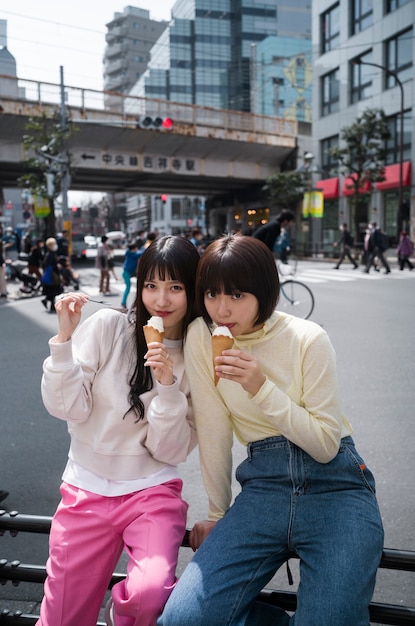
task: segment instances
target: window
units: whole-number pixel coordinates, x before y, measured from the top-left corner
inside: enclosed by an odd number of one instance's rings
[[[372,94],[372,81],[373,67],[365,65],[364,63],[372,63],[372,53],[371,51],[353,60],[350,65],[351,83],[350,103],[355,103],[371,96]]]
[[[339,70],[337,69],[322,77],[321,81],[322,93],[322,116],[328,115],[339,110]]]
[[[385,148],[386,152],[386,165],[397,163],[400,161],[400,141],[401,119],[400,112],[399,114],[389,117],[387,121],[390,134],[390,138],[387,140]],[[403,139],[403,160],[407,161],[411,159],[411,126],[412,122],[411,115],[411,111],[405,111],[404,114]]]
[[[386,13],[390,13],[410,2],[412,0],[387,0],[386,7]]]
[[[364,30],[373,24],[373,0],[352,0],[351,30],[352,34],[356,34]]]
[[[321,15],[321,51],[324,53],[339,47],[340,35],[340,22],[339,17],[340,13],[339,4],[337,4]]]
[[[385,42],[385,64],[389,69],[397,74],[400,81],[404,82],[412,78],[412,44],[413,30],[410,29]],[[385,84],[386,88],[394,87],[397,83],[396,78],[389,73],[385,73]]]
[[[324,139],[320,142],[320,148],[322,169],[324,173],[324,177],[338,175],[338,163],[336,159],[329,153],[332,148],[338,148],[339,144],[339,137],[336,135],[331,137]]]

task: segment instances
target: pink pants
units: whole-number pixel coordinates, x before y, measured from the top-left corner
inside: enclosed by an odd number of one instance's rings
[[[179,548],[185,532],[187,505],[181,498],[182,480],[176,480],[124,496],[103,497],[64,483],[60,486],[62,499],[53,518],[50,536],[49,555],[43,601],[37,626],[96,626],[97,620],[110,579],[124,547],[128,555],[127,576],[125,580],[115,585],[112,590],[116,626],[154,626],[177,580],[175,574]]]

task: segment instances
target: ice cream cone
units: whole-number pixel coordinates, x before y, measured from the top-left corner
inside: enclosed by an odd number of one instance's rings
[[[162,343],[163,341],[164,336],[164,332],[161,332],[157,329],[151,326],[146,325],[143,328],[144,333],[147,345],[152,342],[158,342]]]
[[[228,336],[224,335],[217,334],[212,336],[212,355],[214,371],[214,381],[215,387],[220,379],[216,374],[215,369],[215,358],[222,355],[223,350],[231,349],[234,342],[233,337]]]

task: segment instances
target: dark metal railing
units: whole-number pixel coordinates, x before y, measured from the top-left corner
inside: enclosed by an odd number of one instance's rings
[[[47,516],[29,515],[21,514],[15,511],[9,513],[0,509],[0,536],[9,531],[12,536],[16,536],[20,532],[40,534],[49,534],[51,525],[51,517]],[[7,581],[11,581],[13,585],[18,586],[20,582],[43,583],[46,577],[46,569],[45,565],[25,564],[17,560],[9,561],[3,558],[0,562],[0,584],[6,584]],[[395,626],[415,626],[415,607],[408,607],[391,604],[372,602],[369,607],[371,623]],[[385,569],[415,572],[415,552],[385,548],[379,567]],[[262,601],[282,608],[288,611],[295,611],[296,605],[296,593],[264,589],[259,596]],[[0,625],[19,626],[34,626],[39,616],[23,613],[19,611],[10,611],[6,608],[0,610]],[[109,586],[110,588],[125,578],[125,574],[115,572],[112,577]],[[182,543],[182,547],[189,547],[189,531],[187,530]],[[98,622],[97,626],[105,626]]]

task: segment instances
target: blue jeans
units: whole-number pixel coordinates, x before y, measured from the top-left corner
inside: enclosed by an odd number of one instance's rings
[[[374,590],[376,574],[383,550],[383,529],[375,494],[374,478],[356,451],[351,437],[343,438],[337,456],[328,464],[318,463],[302,450],[283,437],[273,437],[247,445],[248,457],[237,468],[236,475],[242,489],[223,519],[219,521],[190,562],[169,599],[162,615],[157,622],[158,626],[267,626],[369,626],[368,606]],[[292,618],[281,609],[268,606],[254,599],[285,561],[293,556],[300,558],[300,582],[297,595],[297,610]]]

